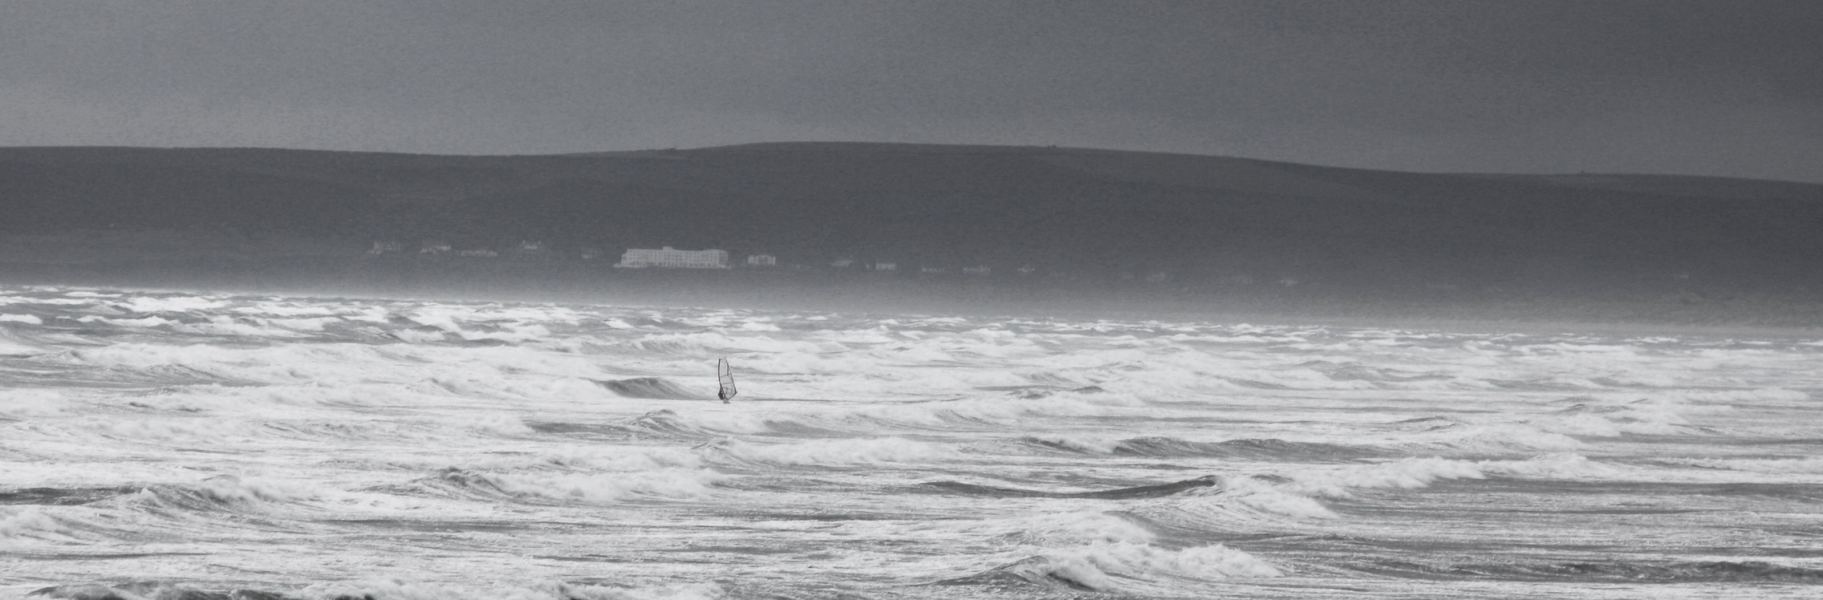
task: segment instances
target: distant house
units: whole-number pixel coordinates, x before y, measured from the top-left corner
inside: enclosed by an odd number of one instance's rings
[[[1036,268],[1030,265],[1023,265],[1016,270],[1022,275],[1029,275],[1036,272]]]
[[[964,267],[962,270],[964,274],[973,275],[979,275],[983,276],[991,274],[991,268],[987,266],[978,265],[974,266]]]
[[[499,256],[499,252],[486,248],[472,248],[470,249],[462,249],[455,252],[457,256],[473,258],[494,258]]]
[[[1162,283],[1169,282],[1172,278],[1171,273],[1164,271],[1154,271],[1147,274],[1144,280],[1149,283]]]
[[[720,249],[690,250],[680,250],[666,246],[660,249],[649,249],[633,248],[625,251],[615,268],[681,268],[704,269],[729,269],[729,252]]]
[[[745,264],[750,267],[761,268],[770,268],[778,266],[777,256],[767,254],[754,254],[748,256],[745,261]]]
[[[584,247],[579,250],[579,257],[583,260],[593,260],[601,257],[603,253],[599,248],[591,247]]]
[[[886,262],[883,261],[872,263],[871,270],[879,272],[889,272],[896,271],[897,267],[896,263],[892,262]]]
[[[440,240],[426,240],[420,245],[419,254],[428,255],[438,255],[447,254],[452,251],[452,246],[449,244]]]
[[[516,252],[522,254],[541,254],[548,251],[548,245],[545,241],[525,240],[521,240],[515,249]]]
[[[400,254],[405,252],[406,246],[403,242],[395,241],[374,241],[372,247],[368,250],[366,254],[373,256],[388,254]]]
[[[854,265],[856,261],[854,259],[845,257],[843,258],[839,258],[831,262],[831,267],[838,268],[848,268]]]
[[[920,273],[931,274],[942,274],[947,272],[947,269],[943,267],[923,266],[920,269]]]

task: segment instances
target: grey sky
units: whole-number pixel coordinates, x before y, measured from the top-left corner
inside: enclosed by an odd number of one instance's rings
[[[1243,156],[1357,167],[1436,171],[1687,173],[1823,181],[1823,2],[1809,0],[1207,1],[659,1],[655,2],[462,0],[449,2],[0,0],[0,145],[262,146],[474,154],[540,153],[698,146],[785,140],[844,140],[1085,146]]]

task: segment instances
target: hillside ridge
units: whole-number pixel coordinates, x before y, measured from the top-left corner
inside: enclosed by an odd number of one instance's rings
[[[841,258],[950,269],[976,265],[1005,270],[1025,267],[1082,278],[1154,277],[1187,284],[1295,281],[1351,286],[1548,289],[1563,286],[1615,286],[1813,289],[1823,276],[1823,184],[1674,175],[1417,173],[1331,167],[1232,157],[1077,148],[826,142],[776,142],[702,148],[540,155],[485,156],[240,148],[0,147],[0,195],[9,216],[0,222],[0,239],[20,240],[0,263],[55,260],[48,238],[103,246],[124,232],[159,232],[180,239],[300,240],[355,256],[374,242],[442,240],[459,247],[499,248],[534,239],[565,256],[638,247],[721,248],[739,255],[766,253],[785,263],[817,267]],[[144,249],[121,246],[119,260],[143,256]],[[88,250],[91,260],[108,260],[109,248]],[[239,256],[216,243],[224,259]]]

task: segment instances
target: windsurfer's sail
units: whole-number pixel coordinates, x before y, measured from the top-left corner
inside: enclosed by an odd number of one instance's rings
[[[726,403],[738,393],[735,384],[730,364],[724,357],[723,359],[718,359],[717,367],[719,384],[718,398]]]

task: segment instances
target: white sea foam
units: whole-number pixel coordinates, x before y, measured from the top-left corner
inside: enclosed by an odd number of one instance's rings
[[[465,340],[474,341],[492,340],[513,343],[523,343],[548,339],[551,335],[550,330],[544,326],[532,324],[533,325],[514,325],[498,331],[480,332],[461,331],[458,335]]]
[[[529,457],[503,457],[465,463],[474,468],[502,470],[549,468],[597,473],[617,473],[677,470],[694,471],[704,469],[706,465],[699,453],[680,447],[575,447],[549,450]]]
[[[1066,514],[1046,515],[1015,520],[1007,524],[1015,530],[1007,536],[1026,544],[1048,547],[1061,547],[1103,543],[1149,544],[1157,540],[1157,534],[1127,518],[1100,511]]]
[[[39,353],[41,350],[35,348],[9,339],[5,334],[4,329],[0,329],[0,357],[9,356],[26,356]]]
[[[1803,458],[1670,458],[1663,461],[1668,463],[1708,469],[1721,469],[1754,473],[1783,474],[1823,474],[1823,457],[1807,457]]]
[[[1811,395],[1805,391],[1771,388],[1744,390],[1694,390],[1664,393],[1665,397],[1675,398],[1695,402],[1717,404],[1724,411],[1730,403],[1802,403],[1811,399]],[[1690,410],[1691,406],[1684,409]]]
[[[604,474],[519,472],[491,474],[490,478],[502,489],[510,493],[560,500],[575,500],[591,502],[611,502],[632,499],[688,500],[704,498],[712,494],[711,484],[727,479],[725,475],[706,469],[667,468],[656,470]]]
[[[1425,458],[1408,458],[1386,463],[1325,468],[1291,474],[1292,482],[1285,488],[1303,494],[1346,498],[1355,489],[1410,488],[1424,487],[1440,479],[1479,479],[1486,476],[1476,463],[1435,457]]]
[[[389,334],[403,341],[424,344],[440,342],[446,340],[446,334],[442,331],[428,331],[416,329],[396,329],[389,332]]]
[[[570,583],[550,581],[523,584],[501,583],[466,585],[422,581],[402,576],[395,578],[372,578],[312,585],[305,590],[309,597],[338,598],[380,598],[391,600],[719,600],[728,597],[724,589],[715,583],[690,583],[684,582],[649,586]]]
[[[0,505],[0,550],[11,549],[24,549],[30,546],[46,544],[59,545],[82,542],[75,530],[44,508],[33,506],[16,507]]]
[[[559,587],[563,597],[579,600],[722,600],[729,597],[725,589],[714,583],[674,583],[676,584],[637,587],[573,584],[564,584]]]
[[[981,595],[1013,574],[1135,596],[1190,596],[1245,579],[1295,572],[1323,585],[1397,585],[1438,596],[1433,580],[1378,573],[1383,558],[1349,545],[1365,539],[1486,551],[1489,539],[1516,565],[1555,564],[1559,539],[1598,565],[1623,560],[1590,540],[1636,539],[1630,549],[1697,563],[1738,559],[1689,555],[1690,539],[1724,516],[1770,554],[1802,546],[1792,527],[1823,467],[1809,457],[1818,347],[1739,340],[1488,334],[1153,321],[894,317],[809,313],[134,293],[89,296],[48,288],[0,291],[10,318],[1,325],[0,381],[0,547],[61,557],[33,563],[40,581],[86,581],[98,573],[178,573],[197,590],[268,589],[305,597],[608,599],[838,595],[893,588]],[[1489,490],[1560,511],[1473,511],[1455,502]],[[1651,518],[1567,518],[1581,510],[1642,500],[1671,510]],[[744,393],[729,405],[713,401],[715,358],[732,358]],[[1561,493],[1564,482],[1617,482],[1597,496]],[[721,585],[689,585],[704,563],[724,565]],[[1723,484],[1696,495],[1663,493],[1671,483]],[[1496,596],[1516,589],[1492,573],[1475,581]],[[189,553],[217,556],[221,571],[194,571]],[[1218,486],[1169,486],[1209,474]],[[942,487],[939,482],[985,482],[990,488]],[[996,589],[1023,598],[1030,586]]]
[[[86,306],[94,304],[93,300],[77,298],[44,298],[22,297],[0,297],[0,305],[23,304],[54,306]]]
[[[269,325],[259,322],[248,322],[225,316],[215,316],[199,322],[185,322],[172,324],[172,330],[180,332],[201,335],[234,336],[245,337],[276,338],[280,339],[287,338],[304,337],[300,333],[282,327]]]
[[[88,323],[103,323],[120,327],[143,328],[165,327],[174,325],[179,322],[162,317],[151,316],[136,318],[112,318],[93,315],[89,315],[77,318],[79,322]]]
[[[1121,440],[1113,437],[1093,437],[1058,435],[1040,435],[1029,438],[1044,444],[1082,452],[1101,454],[1112,454],[1119,446]]]
[[[1690,423],[1682,414],[1692,409],[1669,402],[1640,400],[1624,404],[1578,405],[1557,414],[1528,419],[1528,423],[1546,431],[1586,437],[1614,437],[1629,434],[1666,435],[1688,432]]]
[[[1187,527],[1227,529],[1239,524],[1253,526],[1264,523],[1275,525],[1286,522],[1320,521],[1338,518],[1336,513],[1316,498],[1294,490],[1295,486],[1288,486],[1247,477],[1225,477],[1219,487],[1192,490],[1136,510],[1141,514],[1161,521],[1179,523]]]
[[[838,466],[940,461],[960,458],[960,454],[946,445],[896,438],[814,440],[787,444],[757,444],[734,442],[720,446],[721,450],[743,460],[780,465],[813,465]]]
[[[1526,479],[1583,481],[1592,480],[1619,480],[1637,477],[1634,473],[1620,467],[1591,460],[1584,456],[1572,453],[1553,453],[1522,460],[1479,461],[1476,465],[1486,475]]]
[[[1284,575],[1281,570],[1247,553],[1220,545],[1193,547],[1176,550],[1126,542],[1109,542],[1047,552],[1034,561],[1016,567],[1016,571],[1046,579],[1060,580],[1096,591],[1116,592],[1128,589],[1132,581],[1153,582],[1181,579],[1207,581],[1243,577],[1278,577]]]
[[[269,325],[301,332],[324,332],[328,325],[344,322],[340,316],[323,316],[318,317],[274,318],[262,320]]]
[[[1594,461],[1575,453],[1551,453],[1520,460],[1487,460],[1471,461],[1436,457],[1403,459],[1369,465],[1352,465],[1299,471],[1289,475],[1291,482],[1279,487],[1296,493],[1324,497],[1350,497],[1355,490],[1374,489],[1410,489],[1426,487],[1440,480],[1479,479],[1494,477],[1546,480],[1623,480],[1639,477],[1637,473],[1617,466]]]
[[[1583,442],[1564,434],[1521,423],[1495,423],[1491,424],[1456,426],[1440,428],[1434,431],[1408,437],[1402,445],[1417,450],[1434,452],[1440,450],[1464,453],[1487,454],[1498,454],[1518,452],[1560,451],[1577,450],[1587,445]]]
[[[238,314],[257,316],[308,319],[329,318],[351,311],[330,305],[289,302],[259,301],[240,306],[233,307],[228,311]]]
[[[473,416],[463,419],[463,424],[475,431],[486,435],[507,437],[520,437],[532,435],[534,431],[517,416],[505,413]]]
[[[53,416],[69,412],[74,406],[66,391],[51,389],[14,389],[0,388],[0,417],[20,418]],[[4,354],[4,349],[0,347],[0,354]]]
[[[138,313],[181,313],[226,307],[227,302],[222,299],[204,296],[191,296],[173,295],[171,296],[143,296],[127,298],[117,303],[119,307]]]

